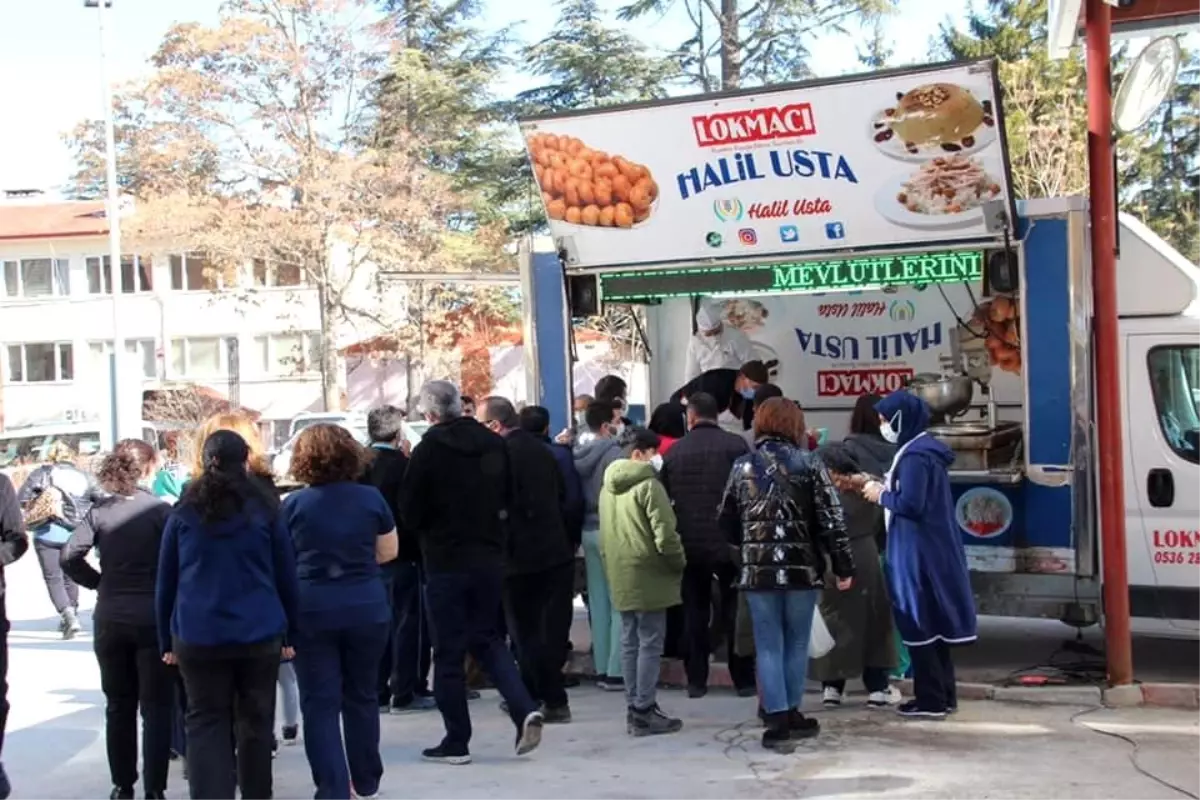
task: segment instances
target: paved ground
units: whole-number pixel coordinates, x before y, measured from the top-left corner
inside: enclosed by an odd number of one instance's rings
[[[796,797],[893,798],[1024,797],[1150,798],[1185,797],[1140,774],[1129,760],[1135,746],[1088,729],[1092,727],[1127,736],[1136,743],[1138,764],[1194,794],[1200,793],[1196,768],[1200,740],[1195,713],[1145,709],[1117,711],[991,703],[965,703],[957,717],[945,722],[905,722],[886,712],[869,712],[860,706],[820,714],[824,735],[789,756],[769,755],[759,748],[753,701],[716,693],[702,700],[687,700],[680,692],[663,692],[661,703],[687,721],[683,734],[652,740],[630,740],[623,732],[623,698],[585,687],[571,691],[576,723],[548,730],[544,747],[526,760],[511,755],[512,729],[489,696],[473,704],[476,732],[473,766],[455,768],[420,763],[418,750],[437,741],[441,731],[437,715],[384,718],[385,797],[592,798],[787,798]],[[9,572],[11,716],[3,755],[18,797],[87,798],[107,796],[108,782],[103,743],[103,703],[89,636],[70,642],[58,641],[34,561],[28,560]],[[284,749],[276,764],[277,798],[312,796],[302,747]],[[168,796],[187,796],[177,767]]]

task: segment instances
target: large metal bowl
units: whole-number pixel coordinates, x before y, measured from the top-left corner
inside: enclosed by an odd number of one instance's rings
[[[907,390],[925,401],[935,415],[946,417],[954,417],[968,410],[973,399],[974,381],[966,376],[958,376],[938,377],[919,375],[910,384]]]

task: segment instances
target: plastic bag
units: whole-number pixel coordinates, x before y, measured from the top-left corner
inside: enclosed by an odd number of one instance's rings
[[[821,658],[830,652],[835,647],[835,641],[828,628],[818,606],[814,613],[808,648],[808,654],[810,658]]]

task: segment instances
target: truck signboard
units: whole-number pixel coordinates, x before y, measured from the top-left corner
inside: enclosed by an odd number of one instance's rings
[[[743,260],[820,252],[986,240],[998,235],[985,221],[984,203],[1002,200],[1013,219],[1003,123],[993,61],[982,61],[761,89],[732,95],[708,96],[526,120],[520,125],[554,236],[567,253],[568,266],[580,268]]]

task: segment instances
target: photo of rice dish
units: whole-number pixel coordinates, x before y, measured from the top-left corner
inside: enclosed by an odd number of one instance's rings
[[[1013,517],[1013,510],[1010,502],[1004,495],[994,489],[986,487],[976,487],[964,493],[959,499],[956,505],[956,516],[958,524],[971,535],[980,538],[988,538],[1002,534],[1010,527]]]
[[[997,198],[1002,192],[1000,184],[990,176],[980,162],[968,156],[956,155],[935,158],[922,165],[918,172],[902,183],[895,200],[910,212],[933,216],[959,214],[977,208],[987,201]]]

